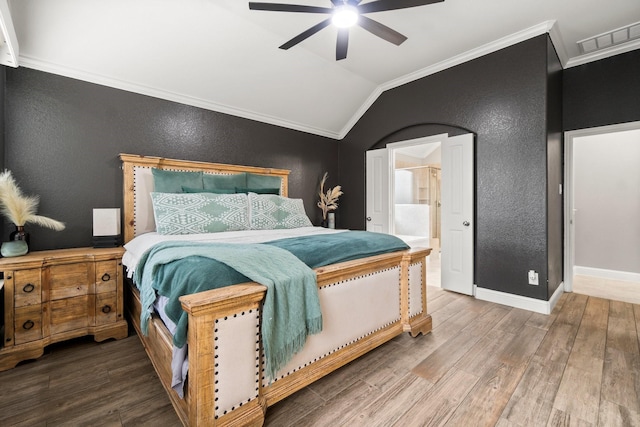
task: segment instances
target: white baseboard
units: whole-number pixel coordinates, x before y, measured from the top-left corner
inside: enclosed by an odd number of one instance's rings
[[[587,267],[579,266],[574,266],[574,275],[580,275],[596,277],[605,279],[614,280],[633,282],[640,282],[640,273],[629,272],[596,268]]]
[[[560,283],[557,289],[548,301],[502,292],[474,286],[475,296],[478,299],[505,305],[544,314],[550,314],[561,296],[564,292],[564,283]]]

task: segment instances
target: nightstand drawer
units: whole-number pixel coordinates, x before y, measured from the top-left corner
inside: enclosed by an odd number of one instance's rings
[[[51,317],[50,322],[50,331],[52,335],[64,332],[87,327],[90,319],[86,309],[89,307],[89,295],[84,295],[71,298],[67,298],[59,300],[55,300],[50,302]]]
[[[93,279],[93,263],[89,262],[80,262],[78,263],[54,265],[49,267],[49,296],[50,300],[55,300],[89,294],[89,286]]]
[[[42,318],[41,305],[31,305],[23,307],[17,308],[16,307],[14,321],[14,342],[16,345],[38,340],[42,338]]]
[[[111,292],[109,293],[101,293],[96,295],[96,309],[95,313],[96,325],[100,325],[117,322],[117,292]]]
[[[28,270],[18,270],[13,273],[14,278],[15,306],[20,307],[29,305],[40,304],[42,300],[41,295],[41,269],[30,269]]]
[[[115,260],[96,262],[96,282],[95,293],[116,292],[117,286],[118,262]]]

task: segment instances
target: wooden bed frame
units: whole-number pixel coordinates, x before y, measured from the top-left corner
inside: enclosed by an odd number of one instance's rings
[[[426,275],[426,259],[431,249],[412,249],[328,266],[316,269],[324,323],[323,333],[310,336],[305,347],[278,374],[272,383],[265,379],[260,339],[260,310],[266,287],[255,283],[246,283],[181,297],[181,304],[189,316],[188,339],[189,372],[183,400],[171,388],[172,336],[156,314],[150,319],[148,336],[142,335],[140,328],[140,298],[134,286],[128,286],[126,310],[183,424],[197,426],[239,425],[263,425],[266,408],[391,339],[405,331],[414,336],[431,332],[431,316],[427,314]],[[177,160],[121,154],[124,173],[124,198],[125,242],[142,233],[153,230],[148,223],[150,199],[148,195],[151,168],[188,171],[198,170],[215,174],[231,174],[244,172],[281,177],[281,195],[288,196],[288,171],[282,170]]]

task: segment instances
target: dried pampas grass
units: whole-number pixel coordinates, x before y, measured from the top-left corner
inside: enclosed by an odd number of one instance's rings
[[[325,194],[324,185],[328,177],[328,173],[326,171],[321,181],[319,193],[320,199],[316,205],[322,210],[323,220],[327,220],[327,214],[329,211],[337,209],[338,205],[337,203],[338,199],[343,193],[341,190],[341,186],[337,186],[332,189],[327,190]]]
[[[3,215],[17,226],[23,226],[27,223],[34,223],[44,227],[59,231],[65,228],[64,223],[47,217],[36,214],[39,201],[39,196],[25,196],[17,185],[10,171],[6,170],[0,174],[0,211]]]

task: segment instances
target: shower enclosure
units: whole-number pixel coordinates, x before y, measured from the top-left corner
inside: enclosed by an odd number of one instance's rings
[[[394,234],[399,235],[411,245],[420,246],[439,247],[440,231],[440,164],[422,164],[425,160],[400,153],[396,153],[395,159],[394,182]]]

